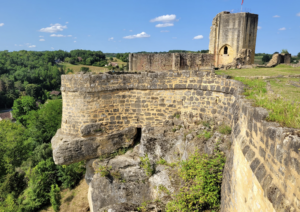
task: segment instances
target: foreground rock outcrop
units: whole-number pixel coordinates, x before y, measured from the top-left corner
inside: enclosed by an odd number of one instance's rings
[[[207,127],[201,125],[192,125],[186,124],[181,120],[174,118],[174,122],[171,120],[167,121],[163,127],[143,127],[140,143],[123,155],[120,155],[113,158],[103,159],[93,159],[88,161],[86,166],[87,170],[86,175],[86,180],[89,185],[89,191],[88,195],[91,211],[104,211],[109,209],[117,211],[135,211],[144,203],[148,211],[164,211],[165,204],[172,199],[172,195],[179,191],[182,184],[181,180],[178,175],[179,166],[170,167],[169,165],[161,165],[156,163],[163,158],[167,164],[174,164],[187,159],[192,154],[198,151],[212,155],[217,143],[225,152],[229,152],[230,144],[230,136],[223,135],[217,132],[209,139],[199,138],[196,136],[207,130],[212,130],[217,126]],[[141,166],[141,157],[148,155],[154,173],[150,177]],[[110,168],[110,173],[106,176],[102,176],[98,169],[105,166]],[[161,192],[161,187],[166,188],[165,192]]]

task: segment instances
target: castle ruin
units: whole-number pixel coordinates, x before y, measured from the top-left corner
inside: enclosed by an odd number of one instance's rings
[[[181,70],[206,70],[213,66],[218,67],[229,65],[234,66],[241,65],[250,65],[254,63],[256,41],[258,20],[258,15],[249,13],[240,13],[220,12],[213,20],[210,35],[209,52],[208,54],[192,53],[176,53],[154,54],[129,54],[129,71],[158,71]]]
[[[159,199],[164,200],[157,189],[161,185],[174,192],[179,189],[178,182],[169,170],[159,165],[153,176],[148,177],[140,166],[140,157],[147,154],[153,164],[162,157],[169,163],[185,160],[197,149],[211,151],[209,142],[219,142],[218,138],[209,140],[199,148],[192,133],[183,136],[183,128],[190,129],[200,121],[210,119],[218,123],[225,123],[231,126],[232,132],[225,143],[219,144],[228,154],[223,174],[221,208],[221,212],[250,211],[300,211],[300,205],[300,131],[283,127],[276,123],[267,122],[268,111],[262,108],[254,107],[241,94],[244,88],[242,83],[223,76],[215,75],[212,67],[207,67],[208,72],[202,70],[214,60],[216,66],[219,62],[230,63],[231,55],[245,54],[252,62],[255,46],[255,39],[242,35],[251,31],[256,37],[257,15],[245,13],[237,14],[220,13],[215,19],[211,35],[216,38],[210,49],[214,54],[170,54],[150,55],[130,54],[130,67],[134,70],[161,70],[153,73],[144,71],[140,74],[125,74],[119,75],[86,73],[88,74],[62,75],[61,87],[63,102],[62,126],[51,140],[55,164],[64,165],[86,160],[86,180],[89,185],[88,197],[91,212],[124,211],[112,209],[121,206],[140,205],[144,202]],[[101,166],[109,166],[113,170],[118,172],[124,181],[101,177],[97,170]],[[103,161],[98,158],[114,152],[121,148],[133,146],[137,139],[139,142],[132,151]],[[218,35],[221,29],[227,31],[227,36]],[[245,26],[245,30],[235,30],[239,24]],[[216,54],[226,50],[227,46],[227,56]],[[242,36],[233,43],[235,34]],[[171,130],[175,128],[179,130],[177,134]],[[176,114],[180,114],[180,118],[176,118]],[[239,61],[236,57],[233,61]],[[251,54],[247,54],[249,49]]]

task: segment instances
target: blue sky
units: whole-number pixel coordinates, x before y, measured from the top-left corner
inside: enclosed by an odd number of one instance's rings
[[[194,51],[208,49],[210,28],[212,21],[216,14],[224,10],[237,12],[241,10],[241,0],[150,0],[87,0],[83,1],[71,0],[10,0],[1,2],[0,13],[0,50],[14,51],[19,50],[56,50],[60,49],[69,51],[75,49],[100,50],[106,52],[166,51],[177,49]],[[256,52],[272,53],[286,48],[293,55],[300,52],[300,0],[244,0],[244,9],[249,12],[259,14],[259,27],[256,48]]]

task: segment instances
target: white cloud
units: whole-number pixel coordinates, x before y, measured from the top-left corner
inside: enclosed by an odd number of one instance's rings
[[[260,26],[257,27],[258,31],[259,30],[263,28]]]
[[[68,35],[56,34],[51,34],[50,37],[72,37],[72,35]]]
[[[66,22],[67,25],[69,22]]]
[[[75,44],[77,41],[74,41]]]
[[[196,36],[192,39],[203,39],[203,35],[197,35],[199,36]]]
[[[300,18],[300,12],[296,14],[298,15],[296,16],[299,16]]]
[[[65,37],[65,35],[59,34],[51,34],[50,37]]]
[[[109,41],[115,39],[112,37],[108,39]]]
[[[74,37],[74,39],[77,39],[77,37]]]
[[[24,46],[20,44],[19,46]]]
[[[286,28],[284,27],[282,28],[278,29],[282,31],[286,30]]]
[[[163,33],[169,32],[169,30],[161,30],[162,34]]]
[[[129,30],[131,32],[134,30]]]
[[[279,18],[280,16],[279,15],[275,15],[275,16],[272,17],[274,18]]]
[[[45,37],[43,36],[38,36],[41,37]]]
[[[139,38],[143,38],[150,37],[150,35],[146,34],[148,33],[142,32],[140,33],[135,35],[131,35],[123,37],[125,39],[130,39]]]
[[[176,20],[176,15],[172,14],[173,15],[166,15],[160,16],[150,20],[150,22],[172,22]]]
[[[60,31],[62,31],[68,27],[66,26],[61,26],[63,25],[56,23],[58,24],[51,24],[50,27],[43,28],[38,31],[42,32],[53,33]]]
[[[14,44],[14,46],[17,46],[17,44]]]
[[[35,48],[37,46],[35,45],[30,45],[29,48]]]
[[[45,39],[41,39],[38,41],[45,41]]]
[[[2,27],[4,24],[5,23],[0,23],[0,27]]]
[[[163,24],[158,24],[155,26],[159,28],[164,27],[170,27],[175,25],[172,23],[161,23]]]
[[[51,47],[51,49],[54,49],[54,47]]]

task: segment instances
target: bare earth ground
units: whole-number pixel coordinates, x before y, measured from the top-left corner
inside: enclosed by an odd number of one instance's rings
[[[89,206],[87,197],[88,189],[88,184],[84,181],[86,180],[82,179],[76,188],[71,190],[67,189],[63,190],[61,193],[62,198],[61,200],[61,204],[59,212],[88,212],[89,210]],[[49,206],[44,209],[39,212],[54,212],[54,211],[51,206]]]

